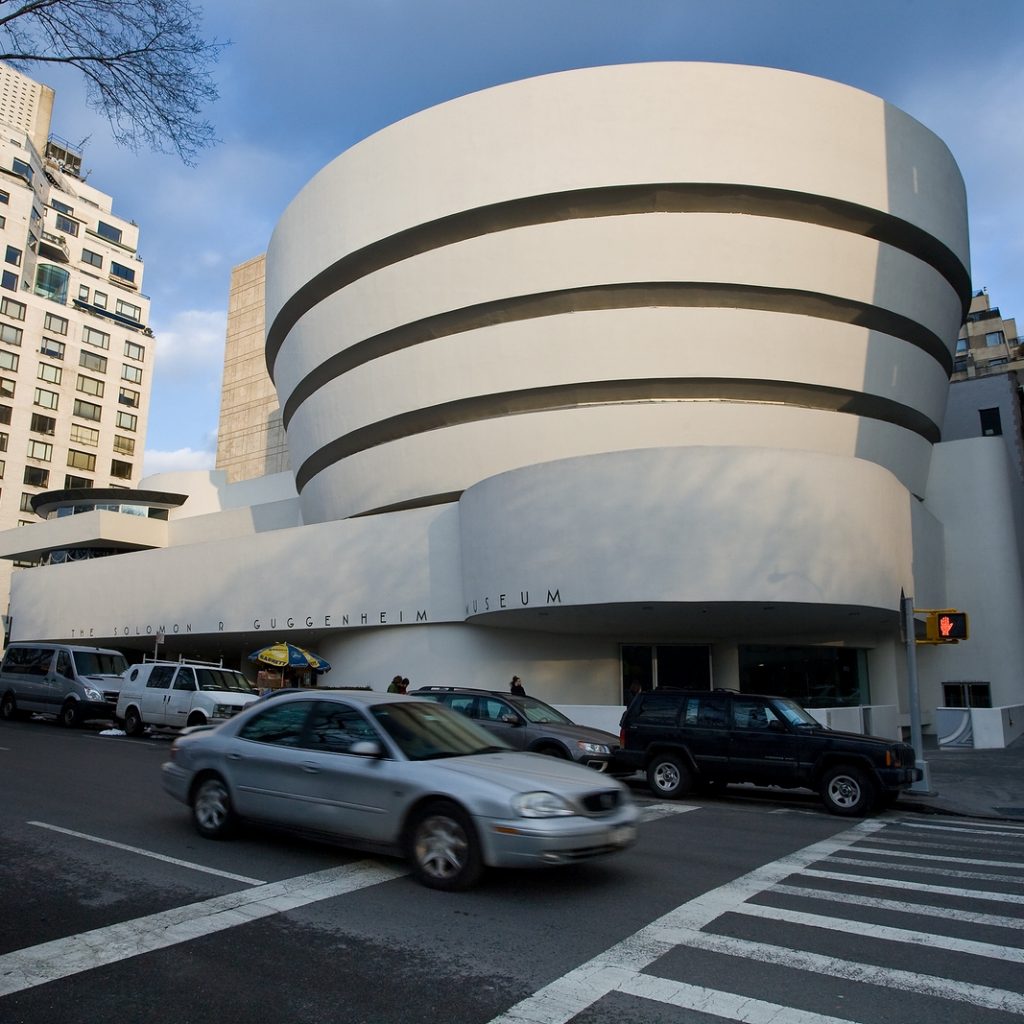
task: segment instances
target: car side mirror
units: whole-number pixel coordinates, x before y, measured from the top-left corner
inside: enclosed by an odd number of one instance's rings
[[[381,758],[383,755],[383,747],[377,740],[360,740],[352,744],[348,752],[351,754],[371,758]]]

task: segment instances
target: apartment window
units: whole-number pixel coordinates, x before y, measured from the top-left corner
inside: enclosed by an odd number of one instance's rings
[[[8,290],[17,291],[19,286],[19,276],[10,271],[3,270],[0,279],[0,287]]]
[[[95,447],[99,442],[100,433],[98,429],[90,428],[80,424],[74,423],[71,426],[70,439],[73,443],[78,443]]]
[[[4,432],[0,432],[0,452],[7,452],[8,448],[9,435]]]
[[[135,449],[135,439],[121,435],[115,434],[114,439],[114,451],[124,455],[133,456]]]
[[[0,405],[0,423],[7,424],[11,423],[13,408],[5,405]]]
[[[132,431],[137,431],[137,415],[121,411],[117,411],[116,424],[119,428]]]
[[[23,483],[27,485],[37,487],[48,487],[49,483],[49,470],[40,467],[29,466],[25,467]]]
[[[86,419],[96,421],[101,421],[102,406],[80,399],[75,399],[73,413],[76,416]]]
[[[105,373],[107,369],[108,358],[84,349],[80,354],[80,365],[85,368],[96,372]]]
[[[122,239],[122,230],[99,220],[97,227],[97,234],[102,237],[114,242],[120,244]]]
[[[7,398],[13,398],[15,393],[16,382],[12,379],[0,377],[0,397]]]
[[[26,305],[16,300],[5,297],[0,299],[0,313],[20,321],[24,321],[26,313]]]
[[[81,256],[82,261],[97,268],[102,268],[103,262],[102,256],[90,250],[83,248]]]
[[[114,261],[111,261],[110,268],[111,275],[130,283],[134,284],[135,280],[135,271]]]
[[[20,358],[18,354],[4,350],[0,350],[0,369],[8,370],[12,372],[17,372],[20,362]]]
[[[33,494],[23,492],[21,496],[20,509],[23,512],[32,512],[33,510],[32,504]],[[32,521],[19,521],[19,525],[32,525]]]
[[[5,262],[20,267],[22,259],[22,251],[14,246],[8,245],[6,248]]]
[[[82,338],[83,342],[92,346],[104,349],[109,349],[110,335],[87,326],[83,326]]]
[[[123,364],[122,369],[121,378],[128,381],[138,384],[142,383],[143,372],[141,368],[133,365]]]
[[[951,708],[992,708],[991,699],[990,684],[986,682],[957,682],[953,683],[943,683],[943,706]]]
[[[0,460],[0,479],[2,479],[4,475],[5,471],[5,467],[6,465],[5,460]]]
[[[143,346],[133,342],[126,340],[124,344],[124,353],[125,357],[140,361],[144,361],[145,355],[145,350]]]
[[[999,358],[991,359],[984,365],[988,368],[1007,365],[1008,361],[1007,357],[1001,357]]]
[[[119,390],[119,396],[118,400],[120,404],[134,408],[138,408],[140,403],[140,393],[122,386]]]
[[[80,283],[78,297],[80,301],[89,302],[90,290],[88,286]]]
[[[63,268],[48,264],[41,264],[36,268],[35,294],[66,305],[70,278],[69,272]]]
[[[68,319],[51,313],[46,313],[44,319],[44,329],[62,336],[66,336],[68,331]]]
[[[130,479],[132,474],[133,467],[131,463],[118,460],[111,460],[111,476],[117,479]]]
[[[22,329],[6,323],[0,323],[0,341],[10,345],[20,347],[22,343],[23,332]]]
[[[967,352],[969,348],[968,338],[958,338],[956,343],[955,354],[963,354]]]
[[[55,219],[55,227],[57,231],[76,236],[78,235],[79,227],[77,222],[62,214],[58,213]]]
[[[32,413],[30,429],[35,432],[50,436],[55,435],[56,423],[56,419],[39,413]]]
[[[77,379],[76,390],[94,397],[102,398],[104,393],[104,382],[81,374],[79,374]]]
[[[12,161],[12,168],[14,173],[24,178],[27,182],[31,183],[33,176],[33,170],[30,164],[15,157]]]
[[[74,211],[72,207],[62,201],[55,199],[51,199],[50,204],[51,208],[60,213],[68,215],[73,215]]]
[[[81,488],[87,488],[92,487],[93,481],[87,478],[80,477],[76,475],[66,474],[64,480],[64,486],[66,489]]]
[[[1000,331],[985,333],[985,342],[987,347],[991,347],[1001,345],[1005,343],[1004,333]]]
[[[34,404],[43,408],[54,410],[58,408],[59,394],[40,388],[36,388],[34,392]]]
[[[31,458],[47,462],[51,460],[53,447],[52,443],[30,439],[27,448],[27,456]]]
[[[95,454],[80,451],[73,449],[69,449],[67,463],[69,467],[92,472],[95,468],[95,464],[96,458]]]
[[[116,312],[120,315],[136,321],[141,321],[141,307],[119,299],[116,304]]]
[[[0,203],[5,204],[9,204],[9,193],[0,189]]]
[[[37,378],[55,385],[60,385],[62,378],[62,368],[44,363],[40,363],[37,370]]]
[[[5,228],[6,226],[6,219],[4,216],[0,215],[0,229]]]
[[[50,358],[59,359],[63,359],[65,352],[65,344],[50,338],[43,337],[40,346],[40,353]]]
[[[997,436],[1002,435],[1000,412],[998,408],[979,409],[982,436]]]
[[[93,303],[96,307],[106,310],[107,306],[107,294],[97,290],[94,292]]]

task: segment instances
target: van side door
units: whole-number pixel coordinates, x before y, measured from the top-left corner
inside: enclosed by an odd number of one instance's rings
[[[193,707],[198,687],[195,675],[195,670],[189,666],[180,666],[177,671],[165,705],[165,725],[183,728]]]
[[[166,706],[170,693],[170,686],[176,667],[172,665],[155,665],[151,670],[144,690],[140,696],[143,720],[148,723],[161,726],[166,724]]]
[[[68,651],[57,650],[54,669],[50,676],[51,695],[59,710],[70,693],[80,697],[84,696],[79,692],[80,687],[76,683],[76,671],[72,657]]]

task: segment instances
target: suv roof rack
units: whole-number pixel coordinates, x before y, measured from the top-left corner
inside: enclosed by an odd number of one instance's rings
[[[181,656],[176,660],[145,655],[143,658],[143,663],[158,663],[207,667],[213,667],[224,668],[223,658],[216,662],[212,661],[205,661],[194,659],[188,659]]]

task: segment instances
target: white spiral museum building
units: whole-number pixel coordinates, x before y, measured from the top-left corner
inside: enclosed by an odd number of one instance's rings
[[[1020,642],[987,625],[979,601],[993,576],[982,552],[957,553],[957,529],[978,512],[964,506],[963,473],[981,474],[974,486],[1006,488],[1002,448],[940,443],[954,343],[971,295],[964,185],[947,147],[924,126],[879,98],[833,82],[773,69],[713,64],[651,63],[575,70],[488,89],[416,114],[369,137],[326,166],[287,207],[266,254],[266,361],[280,402],[294,479],[250,482],[243,502],[215,479],[169,515],[165,547],[63,569],[120,576],[149,560],[176,596],[154,595],[129,578],[103,639],[135,642],[160,620],[189,622],[191,645],[238,653],[273,628],[321,650],[336,666],[332,682],[383,686],[398,671],[419,682],[504,686],[515,672],[534,694],[564,703],[619,704],[625,682],[771,688],[819,705],[892,705],[905,711],[905,653],[898,634],[901,591],[928,607],[971,607],[975,640],[956,649],[921,652],[925,700],[938,705],[946,678],[989,679],[997,703],[1009,703],[1019,688]],[[989,528],[1019,561],[1014,516],[987,510]],[[1018,572],[990,603],[1023,613]],[[23,614],[33,615],[35,583],[53,568],[21,572]],[[150,489],[190,492],[185,478],[149,478]]]

